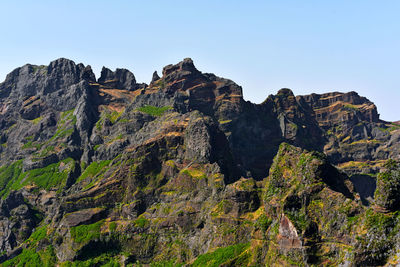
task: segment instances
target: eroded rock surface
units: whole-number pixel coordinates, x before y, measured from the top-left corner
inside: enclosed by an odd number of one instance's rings
[[[4,266],[46,264],[50,266],[61,264],[103,265],[156,264],[163,266],[185,264],[196,266],[231,266],[346,265],[365,266],[397,264],[398,244],[398,160],[400,148],[400,125],[380,120],[375,104],[353,92],[298,96],[285,87],[259,105],[244,100],[241,87],[232,81],[196,69],[192,60],[188,58],[177,64],[164,67],[161,77],[155,72],[149,85],[137,82],[133,73],[125,69],[110,70],[104,67],[97,81],[90,67],[65,59],[58,59],[45,66],[26,65],[11,72],[0,86],[0,260]]]

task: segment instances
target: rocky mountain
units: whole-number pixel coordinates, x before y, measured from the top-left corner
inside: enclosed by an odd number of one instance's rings
[[[296,97],[290,89],[282,89],[258,105],[244,100],[241,87],[230,80],[197,70],[191,59],[164,67],[161,78],[155,71],[149,85],[137,82],[133,73],[125,69],[110,70],[104,67],[97,81],[90,67],[61,58],[45,66],[25,65],[11,72],[0,86],[0,259],[1,266],[184,266],[375,266],[400,264],[399,210],[400,206],[400,124],[380,120],[376,105],[355,92],[316,94]]]

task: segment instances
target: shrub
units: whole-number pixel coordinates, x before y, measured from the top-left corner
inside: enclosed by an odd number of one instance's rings
[[[149,222],[145,217],[141,216],[139,218],[134,221],[136,222],[134,222],[136,226],[142,228],[146,227],[149,223]]]
[[[256,226],[264,232],[268,229],[272,222],[273,221],[264,214],[263,214],[257,219],[256,224]]]

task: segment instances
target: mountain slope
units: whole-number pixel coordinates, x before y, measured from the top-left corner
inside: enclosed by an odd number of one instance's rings
[[[395,123],[380,121],[375,104],[353,92],[303,96],[295,96],[290,89],[282,89],[258,105],[244,100],[241,87],[229,80],[198,71],[190,58],[165,67],[160,78],[156,72],[150,84],[139,84],[132,73],[124,69],[110,70],[104,67],[97,81],[90,67],[64,59],[59,59],[46,66],[26,65],[11,72],[0,86],[0,233],[1,262],[5,266],[61,263],[68,267],[71,262],[80,265],[110,264],[211,265],[307,265],[312,264],[335,265],[350,263],[357,265],[381,265],[396,259],[397,229],[397,210],[398,164],[400,127]]]

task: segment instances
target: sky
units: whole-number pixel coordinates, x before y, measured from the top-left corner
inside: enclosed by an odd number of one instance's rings
[[[274,94],[281,88],[291,88],[296,95],[337,91],[343,92],[356,91],[376,104],[382,119],[390,121],[400,120],[399,104],[400,96],[400,1],[396,0],[341,0],[329,1],[293,0],[267,1],[208,0],[196,1],[153,0],[142,1],[64,0],[52,1],[40,0],[32,1],[0,1],[0,81],[4,80],[7,74],[16,68],[25,64],[47,65],[50,61],[63,57],[91,66],[98,78],[103,65],[111,69],[126,68],[134,73],[137,81],[149,83],[155,69],[160,73],[165,65],[177,63],[187,57],[192,58],[197,68],[203,72],[209,72],[233,80],[243,88],[244,99],[260,104],[269,94]]]

